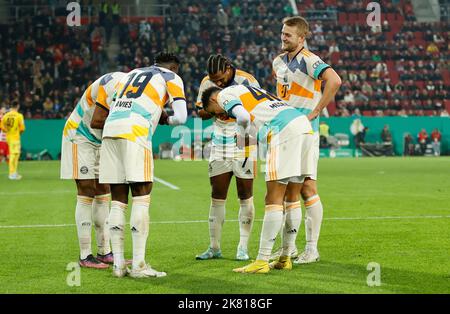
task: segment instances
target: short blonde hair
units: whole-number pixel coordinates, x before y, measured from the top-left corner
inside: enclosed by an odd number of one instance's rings
[[[296,26],[298,30],[300,36],[307,38],[311,35],[309,24],[306,20],[305,18],[298,16],[294,16],[292,17],[288,17],[284,18],[282,22],[284,25],[291,26]]]

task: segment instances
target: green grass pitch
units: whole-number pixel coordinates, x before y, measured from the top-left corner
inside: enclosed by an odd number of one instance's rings
[[[321,159],[319,169],[319,192],[324,205],[324,218],[319,245],[321,259],[319,263],[294,267],[293,271],[272,271],[266,275],[251,275],[235,274],[230,270],[246,263],[234,260],[238,237],[238,206],[235,185],[230,186],[222,243],[223,259],[208,261],[195,261],[195,255],[205,250],[208,244],[209,183],[207,173],[207,161],[155,161],[155,175],[181,188],[175,190],[156,182],[152,195],[150,235],[147,247],[147,260],[155,269],[167,271],[168,276],[164,278],[139,280],[130,278],[117,279],[112,277],[111,270],[81,269],[81,286],[69,287],[65,281],[70,272],[66,270],[67,265],[78,259],[78,245],[74,223],[75,187],[73,181],[59,181],[59,162],[20,162],[19,169],[24,176],[21,181],[8,181],[6,164],[0,164],[0,242],[2,247],[0,257],[0,293],[209,293],[293,293],[450,293],[450,158],[395,158]],[[256,219],[250,241],[250,251],[252,258],[256,257],[261,229],[265,188],[263,175],[259,174],[255,184]],[[380,264],[381,286],[368,287],[367,282],[367,266],[371,261]],[[126,230],[126,257],[131,258],[131,234]],[[304,245],[304,222],[296,243],[300,250]],[[93,247],[95,255],[95,239],[93,235]]]

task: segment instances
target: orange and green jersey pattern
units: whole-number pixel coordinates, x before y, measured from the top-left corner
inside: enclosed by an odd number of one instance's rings
[[[118,84],[121,78],[125,76],[126,74],[122,72],[112,72],[104,75],[96,80],[86,89],[66,123],[64,128],[63,135],[67,140],[73,141],[75,137],[81,137],[92,143],[101,144],[102,130],[96,129],[92,129],[90,126],[96,104],[108,110],[112,101]]]
[[[258,88],[241,85],[237,85],[226,88],[220,92],[217,97],[219,105],[232,117],[232,109],[236,106],[242,105],[250,115],[252,126],[258,134],[259,139],[262,140],[268,136],[280,135],[279,140],[283,141],[300,134],[311,132],[311,127],[310,123],[300,126],[292,124],[291,122],[304,115],[296,109],[291,107],[284,101],[262,89]]]
[[[156,66],[136,69],[130,72],[122,78],[118,84],[116,98],[111,106],[109,115],[105,123],[103,134],[103,138],[122,138],[139,144],[151,150],[151,139],[157,127],[158,123],[163,108],[166,104],[180,99],[185,101],[184,83],[180,77],[175,73],[167,69]]]
[[[323,61],[315,54],[303,48],[289,61],[287,52],[280,55],[275,58],[272,64],[277,83],[277,96],[285,101],[291,106],[296,108],[304,114],[309,114],[316,106],[319,102],[322,96],[321,87],[322,82],[320,79],[322,73],[330,66]],[[317,118],[311,122],[314,130],[317,133],[319,126],[319,119]]]
[[[236,144],[236,127],[235,119],[230,118],[226,120],[221,120],[217,118],[214,118],[213,126],[212,145],[210,160],[220,160],[226,158],[232,158],[242,155]],[[239,84],[256,87],[260,87],[258,81],[250,74],[242,70],[236,69],[233,81],[229,86],[239,85]],[[209,76],[205,76],[202,81],[199,90],[196,105],[198,108],[202,108],[201,97],[206,89],[213,86],[217,87],[217,85],[209,79]]]

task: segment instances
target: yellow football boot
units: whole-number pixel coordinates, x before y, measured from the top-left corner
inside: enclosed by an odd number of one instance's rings
[[[259,274],[264,274],[269,272],[270,270],[269,264],[267,261],[261,260],[257,260],[252,263],[246,266],[239,268],[233,269],[234,272],[240,273]]]
[[[280,256],[278,259],[270,263],[269,266],[271,269],[286,270],[291,270],[292,268],[292,262],[290,257],[288,256]]]

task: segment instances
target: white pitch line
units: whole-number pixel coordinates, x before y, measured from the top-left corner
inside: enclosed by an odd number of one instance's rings
[[[450,218],[450,215],[436,215],[432,216],[400,216],[360,217],[332,217],[322,219],[324,220],[332,220],[336,221],[351,220],[389,220],[412,219],[443,219]],[[55,224],[51,225],[37,224],[35,225],[0,225],[0,229],[28,228],[46,228],[69,227],[73,227],[77,225],[73,224]],[[196,220],[180,221],[174,220],[176,221],[151,221],[150,224],[184,224],[203,223],[207,223],[209,220]],[[226,220],[226,221],[233,222],[239,222],[235,219]],[[261,223],[262,219],[256,219],[255,221],[260,221]]]
[[[395,216],[369,217],[337,217],[323,218],[323,220],[385,220],[406,219],[435,219],[450,218],[450,215],[436,215],[434,216]]]
[[[53,194],[72,193],[76,193],[76,190],[53,190],[51,191],[30,191],[10,192],[0,192],[0,196],[22,195],[30,195],[41,194],[45,196],[45,195],[49,194]]]
[[[155,181],[167,186],[172,189],[176,190],[180,190],[180,188],[162,179],[155,176],[154,178],[154,182]]]
[[[44,195],[49,194],[53,194],[72,193],[76,193],[76,190],[55,190],[51,191],[30,191],[10,192],[0,192],[0,196],[24,195],[33,195],[40,194]],[[154,181],[158,182],[172,189],[176,190],[180,190],[180,188],[160,178],[156,177],[154,177]]]
[[[0,229],[13,229],[18,228],[16,229],[25,228],[51,228],[64,227],[68,227],[77,226],[74,224],[57,224],[51,225],[38,224],[34,225],[19,225],[1,226],[0,224]]]

